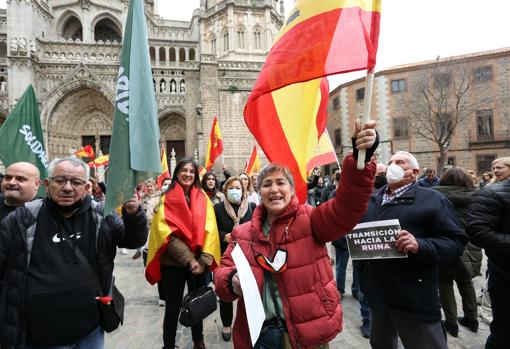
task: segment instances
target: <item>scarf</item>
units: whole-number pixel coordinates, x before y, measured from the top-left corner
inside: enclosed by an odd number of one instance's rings
[[[226,212],[233,222],[235,227],[239,225],[240,221],[244,216],[248,210],[248,206],[249,206],[248,200],[244,197],[243,197],[237,211],[237,215],[234,208],[228,199],[224,199],[224,204],[226,211]]]

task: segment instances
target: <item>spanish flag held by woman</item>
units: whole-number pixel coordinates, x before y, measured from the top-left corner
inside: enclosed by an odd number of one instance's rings
[[[199,263],[210,262],[207,266],[213,269],[220,263],[221,256],[219,238],[213,205],[202,190],[200,186],[197,163],[190,159],[183,159],[177,165],[172,178],[172,183],[169,189],[162,197],[151,225],[149,240],[149,247],[146,271],[146,278],[151,285],[161,280],[160,264],[164,263],[166,259],[176,257],[171,255],[173,244],[168,245],[172,239],[179,240],[179,245],[184,244],[189,251],[185,251],[188,259],[194,257]]]

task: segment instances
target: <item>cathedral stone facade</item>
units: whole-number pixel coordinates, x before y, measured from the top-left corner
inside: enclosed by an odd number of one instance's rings
[[[167,20],[159,17],[155,0],[144,0],[155,93],[157,101],[161,140],[166,144],[169,153],[174,150],[177,158],[196,157],[203,164],[213,117],[218,116],[224,147],[223,162],[235,172],[240,172],[255,142],[245,125],[243,118],[244,105],[263,65],[267,53],[283,22],[283,5],[276,0],[202,0],[198,9],[194,10],[190,21]],[[34,85],[40,105],[41,122],[50,159],[67,155],[75,149],[90,143],[97,151],[109,152],[116,84],[121,47],[129,0],[7,0],[7,10],[0,10],[0,124],[29,84]],[[221,161],[215,165],[221,169]]]

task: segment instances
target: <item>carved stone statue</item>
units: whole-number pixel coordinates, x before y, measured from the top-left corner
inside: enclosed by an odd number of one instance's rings
[[[6,92],[7,85],[6,81],[2,80],[0,83],[0,92]]]
[[[181,80],[180,83],[180,92],[183,93],[185,92],[185,80]]]
[[[31,40],[30,43],[30,52],[32,53],[36,53],[36,45],[35,41]]]
[[[166,84],[165,80],[161,80],[160,85],[160,92],[166,92]]]
[[[12,38],[10,46],[10,50],[11,54],[17,54],[18,52],[18,42],[16,38]]]
[[[171,80],[170,88],[170,92],[172,93],[176,93],[177,91],[176,84],[175,80]]]
[[[26,39],[24,38],[18,38],[18,43],[19,51],[22,52],[27,52],[27,46]]]

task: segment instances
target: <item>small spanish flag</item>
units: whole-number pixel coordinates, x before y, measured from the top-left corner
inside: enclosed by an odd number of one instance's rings
[[[161,152],[161,162],[162,172],[157,178],[157,184],[159,189],[161,189],[162,183],[165,179],[170,179],[171,177],[169,170],[167,158],[166,151],[165,147],[162,147]]]
[[[95,154],[93,149],[91,145],[86,145],[81,149],[75,152],[75,155],[78,157],[85,158],[89,158],[92,160],[96,159],[95,158]]]
[[[213,256],[213,263],[210,270],[215,269],[220,263],[221,256],[218,230],[213,205],[204,192],[200,189],[193,186],[189,193],[189,206],[181,185],[177,184],[172,189],[162,196],[160,204],[152,221],[149,235],[147,264],[145,274],[147,280],[151,285],[161,280],[160,265],[160,257],[164,253],[171,238],[176,237],[186,244],[192,252],[200,251]]]
[[[109,155],[105,155],[100,157],[88,163],[89,167],[93,168],[94,167],[108,166],[109,164]]]
[[[254,146],[252,153],[249,160],[246,165],[244,172],[248,174],[249,175],[260,172],[261,166],[260,160],[258,155],[256,146]]]
[[[223,151],[222,139],[220,130],[217,118],[215,116],[211,129],[205,166],[207,170],[211,170],[212,166],[213,166],[215,161],[220,155]]]

